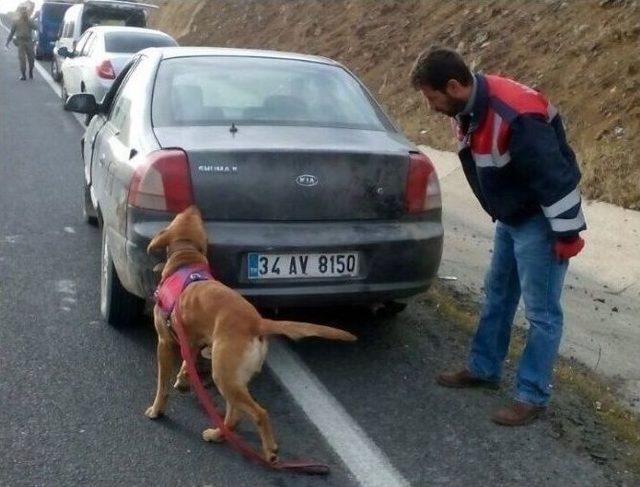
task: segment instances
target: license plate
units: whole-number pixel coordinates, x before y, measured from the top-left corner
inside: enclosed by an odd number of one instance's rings
[[[354,277],[358,275],[359,269],[359,254],[354,252],[344,253],[322,253],[300,254],[272,254],[248,253],[248,279],[275,279],[341,277]]]

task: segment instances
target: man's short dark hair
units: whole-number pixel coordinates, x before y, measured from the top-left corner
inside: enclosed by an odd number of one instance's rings
[[[411,71],[411,84],[417,90],[425,86],[438,91],[445,91],[446,84],[450,80],[455,79],[464,86],[470,86],[473,82],[472,74],[462,57],[454,50],[442,48],[434,48],[426,50],[419,55]]]

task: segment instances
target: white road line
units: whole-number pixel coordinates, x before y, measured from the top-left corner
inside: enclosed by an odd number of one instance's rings
[[[391,464],[389,460],[349,415],[318,379],[295,354],[280,340],[271,340],[267,364],[279,381],[289,392],[311,421],[363,487],[403,487],[411,485]]]
[[[72,306],[75,306],[77,303],[77,286],[75,281],[71,280],[63,280],[56,281],[56,289],[59,295],[60,299],[60,307],[63,311],[68,312],[72,310]]]
[[[291,395],[318,430],[362,487],[409,487],[410,483],[395,469],[386,456],[374,443],[317,378],[296,355],[279,340],[272,340],[270,346],[271,350],[267,360],[267,364],[278,380]],[[36,62],[36,69],[59,97],[59,88],[49,74],[40,64]],[[75,114],[78,122],[84,129],[85,125],[79,115]],[[7,27],[1,24],[8,31]]]

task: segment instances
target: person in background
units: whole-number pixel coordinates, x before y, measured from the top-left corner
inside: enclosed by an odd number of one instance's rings
[[[7,49],[12,39],[17,47],[21,73],[20,80],[26,80],[27,68],[28,63],[28,69],[29,79],[33,79],[34,57],[35,57],[32,33],[37,29],[35,22],[29,16],[29,8],[25,5],[18,6],[17,15],[12,24],[10,32],[5,45]]]

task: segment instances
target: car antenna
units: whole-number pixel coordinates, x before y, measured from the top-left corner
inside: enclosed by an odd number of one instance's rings
[[[238,131],[238,129],[233,121],[232,124],[229,130],[230,130],[231,133],[235,135]]]

